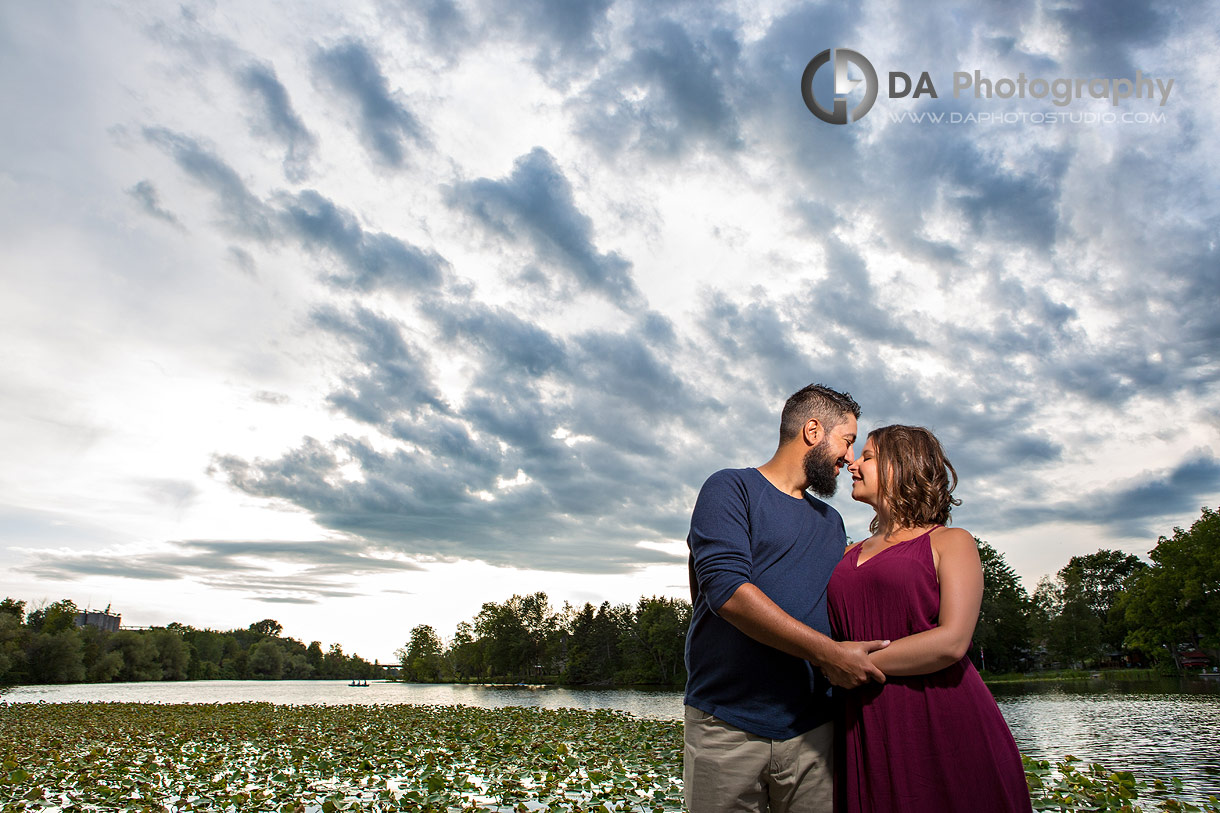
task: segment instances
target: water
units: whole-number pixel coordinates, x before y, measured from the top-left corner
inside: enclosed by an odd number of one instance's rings
[[[659,719],[681,719],[683,711],[682,694],[671,690],[572,689],[552,686],[410,684],[370,681],[368,687],[352,687],[345,681],[264,681],[217,680],[213,681],[193,681],[25,686],[6,691],[0,698],[12,703],[49,702],[219,703],[240,702],[270,702],[287,705],[393,704],[466,705],[487,708],[518,706],[547,708],[616,709],[644,717]]]
[[[1220,689],[1216,681],[1192,685],[1173,680],[1143,683],[1111,683],[1096,680],[1086,683],[995,685],[990,687],[1022,753],[1054,763],[1070,753],[1086,763],[1098,762],[1113,770],[1129,770],[1142,779],[1179,777],[1184,784],[1183,798],[1205,799],[1208,795],[1220,796]]]
[[[1177,680],[1141,683],[998,684],[991,688],[1023,754],[1056,762],[1068,754],[1118,770],[1130,770],[1142,779],[1179,777],[1184,783],[1184,798],[1203,799],[1220,791],[1220,681],[1184,685]],[[50,702],[216,703],[262,701],[289,705],[396,704],[468,705],[488,708],[519,706],[548,708],[615,709],[654,719],[682,719],[682,693],[671,690],[578,689],[554,687],[402,684],[371,681],[367,688],[350,687],[346,681],[193,681],[19,687],[5,692],[0,699],[13,703]]]

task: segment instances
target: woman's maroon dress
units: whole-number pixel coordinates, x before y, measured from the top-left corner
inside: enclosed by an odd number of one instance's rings
[[[993,698],[967,656],[958,662],[930,675],[888,678],[885,684],[870,683],[856,690],[841,691],[844,701],[845,767],[839,770],[840,794],[849,813],[902,811],[916,813],[1032,811],[1021,760],[1013,738]],[[882,639],[894,640],[937,627],[940,599],[929,534],[892,545],[857,566],[861,545],[848,552],[835,568],[827,590],[831,627],[837,639],[859,641]]]

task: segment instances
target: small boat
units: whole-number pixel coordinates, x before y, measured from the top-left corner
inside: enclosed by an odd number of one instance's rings
[[[369,687],[368,679],[354,679],[349,683],[349,687]]]

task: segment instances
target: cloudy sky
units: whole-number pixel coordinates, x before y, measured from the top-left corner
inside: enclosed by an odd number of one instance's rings
[[[962,475],[957,522],[1000,549],[1032,590],[1040,577],[1101,546],[1145,554],[1159,536],[1220,502],[1220,201],[1219,11],[1211,4],[1069,2],[866,4],[570,0],[252,3],[188,1],[181,4],[9,3],[0,6],[0,341],[0,591],[19,598],[113,607],[130,624],[186,623],[224,629],[273,616],[293,635],[387,661],[419,622],[448,635],[486,601],[544,589],[555,604],[686,594],[684,539],[696,490],[714,469],[763,463],[773,450],[784,397],[814,380],[850,391],[864,407],[863,428],[899,421],[933,427]],[[802,101],[801,72],[825,48],[854,48],[877,69],[880,94],[865,118],[842,126],[818,121]],[[1082,99],[954,95],[954,72],[990,80],[1070,79]],[[928,75],[936,94],[890,99],[889,74]],[[841,490],[833,501],[858,539],[871,515]],[[813,94],[832,106],[833,69],[814,74]],[[1173,82],[1166,99],[1133,83],[1141,76]],[[1116,100],[1121,78],[1142,93]]]

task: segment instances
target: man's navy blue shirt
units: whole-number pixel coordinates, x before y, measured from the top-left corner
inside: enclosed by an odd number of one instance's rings
[[[807,493],[799,499],[777,489],[755,468],[722,470],[712,475],[702,487],[693,512],[688,544],[693,613],[686,644],[687,685],[684,702],[755,735],[784,740],[804,733],[834,717],[829,684],[808,662],[751,639],[716,613],[743,583],[750,582],[792,617],[829,636],[826,590],[830,575],[844,552],[846,538],[842,519],[835,509]]]

